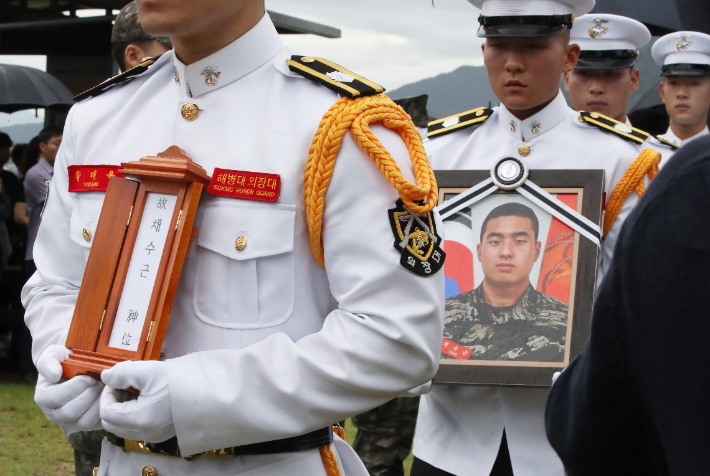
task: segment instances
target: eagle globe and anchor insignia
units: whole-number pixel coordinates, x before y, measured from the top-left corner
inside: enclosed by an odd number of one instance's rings
[[[501,157],[495,164],[491,170],[491,178],[496,186],[504,190],[513,190],[517,188],[525,182],[529,175],[529,170],[526,163],[521,159],[514,157]]]
[[[442,268],[446,256],[441,247],[441,239],[437,234],[432,211],[423,215],[412,214],[404,205],[400,198],[396,204],[396,208],[388,210],[390,222],[395,240],[394,247],[401,254],[400,265],[419,275],[426,276],[435,274]]]

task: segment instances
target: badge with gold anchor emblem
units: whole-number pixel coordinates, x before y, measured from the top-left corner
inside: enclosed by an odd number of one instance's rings
[[[424,276],[432,275],[439,271],[444,263],[446,255],[441,248],[441,239],[437,234],[433,214],[430,212],[423,215],[412,214],[404,205],[401,199],[396,202],[396,208],[388,210],[390,222],[395,239],[394,246],[397,251],[401,253],[400,264],[414,273]]]

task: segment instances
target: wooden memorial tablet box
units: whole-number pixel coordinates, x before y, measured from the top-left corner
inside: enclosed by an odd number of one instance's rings
[[[211,181],[204,169],[195,163],[179,147],[173,146],[156,157],[144,157],[138,161],[122,163],[120,173],[140,180],[115,177],[110,179],[79,294],[66,344],[73,351],[62,364],[65,378],[86,374],[98,378],[101,372],[125,360],[158,360],[184,261],[197,232],[193,225],[203,187]]]

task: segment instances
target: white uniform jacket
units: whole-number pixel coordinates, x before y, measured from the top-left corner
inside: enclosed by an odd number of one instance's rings
[[[459,476],[488,476],[496,458],[504,427],[515,476],[563,476],[563,465],[547,441],[544,426],[545,405],[549,389],[539,388],[486,387],[435,385],[421,400],[413,455],[436,467]],[[523,121],[516,118],[503,106],[498,106],[488,120],[476,129],[465,129],[425,142],[432,167],[436,170],[488,170],[502,156],[522,157],[531,169],[604,169],[606,198],[639,154],[636,145],[578,120],[579,114],[568,107],[561,92],[553,102],[537,114]],[[603,245],[599,274],[608,266],[623,221],[638,201],[636,193],[632,191]],[[525,157],[519,156],[518,149],[521,144],[529,145],[530,153]],[[537,123],[538,133],[532,133],[532,123]]]
[[[143,74],[73,107],[67,119],[63,142],[56,161],[56,173],[35,248],[36,273],[23,290],[27,326],[32,330],[34,360],[49,344],[64,344],[92,243],[81,236],[85,227],[94,234],[104,198],[104,192],[68,193],[67,166],[74,164],[118,164],[157,154],[175,144],[210,174],[217,168],[280,174],[282,184],[280,196],[275,204],[203,194],[195,222],[199,232],[184,266],[163,349],[169,368],[169,388],[175,427],[183,455],[300,435],[372,408],[432,378],[437,368],[443,324],[444,272],[423,278],[400,265],[387,213],[399,196],[369,157],[359,149],[349,134],[345,135],[325,201],[324,224],[325,267],[318,266],[311,252],[304,203],[304,175],[309,149],[323,114],[340,98],[335,92],[289,71],[285,60],[293,54],[285,49],[267,14],[257,26],[223,50],[186,67],[169,51]],[[263,468],[276,464],[272,472],[302,474],[295,454],[193,460],[123,452],[105,442],[110,474],[139,474],[143,464],[151,464],[161,474],[271,474]],[[415,181],[409,153],[398,134],[379,126],[372,128],[410,181]],[[199,106],[199,117],[191,123],[181,116],[181,107],[188,101]],[[206,83],[205,67],[221,72],[214,86]],[[237,252],[234,243],[238,236],[247,237],[247,248]],[[306,453],[322,468],[317,448]]]

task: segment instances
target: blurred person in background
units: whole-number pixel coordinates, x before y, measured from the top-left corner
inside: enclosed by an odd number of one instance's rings
[[[54,163],[62,138],[62,130],[55,128],[44,128],[37,137],[40,152],[38,162],[27,171],[24,181],[24,188],[29,219],[27,248],[25,258],[26,279],[30,277],[36,269],[33,260],[32,250],[41,219],[41,215],[48,191],[48,184],[52,181],[54,170]]]
[[[48,185],[52,180],[54,171],[53,167],[57,152],[62,140],[62,130],[55,128],[45,128],[31,141],[26,150],[27,154],[23,158],[23,166],[33,159],[34,150],[30,148],[35,139],[39,150],[39,157],[37,163],[27,170],[23,183],[26,200],[28,221],[28,236],[26,248],[24,265],[25,271],[25,280],[29,279],[36,269],[33,258],[32,250],[39,226],[48,191]],[[21,341],[20,371],[24,379],[28,381],[36,378],[36,370],[31,358],[31,337],[28,329],[24,326]]]
[[[10,201],[13,212],[10,217],[14,217],[14,210],[17,203],[24,203],[24,194],[22,182],[15,173],[5,167],[8,164],[12,162],[12,154],[11,149],[13,145],[11,138],[6,133],[0,132],[0,177],[4,191],[6,192]],[[9,232],[10,227],[14,224],[14,220],[8,220],[6,223]],[[18,144],[15,148],[21,151],[25,148],[20,146],[23,144]]]
[[[653,58],[662,69],[663,80],[659,86],[660,94],[670,118],[670,124],[667,133],[658,137],[681,147],[695,139],[710,134],[707,125],[707,120],[710,109],[710,35],[698,32],[682,31],[663,36],[652,47]]]
[[[20,180],[24,180],[24,178],[29,169],[33,167],[38,162],[41,152],[39,146],[39,136],[36,136],[29,141],[23,149],[21,157],[17,163],[17,166]]]
[[[575,68],[564,75],[565,90],[569,92],[571,105],[574,110],[600,114],[619,122],[613,126],[622,133],[631,134],[635,132],[646,139],[638,145],[639,151],[649,147],[662,154],[662,161],[668,161],[677,148],[674,144],[657,138],[639,129],[634,128],[627,115],[628,105],[631,95],[639,89],[640,70],[635,67],[640,49],[650,42],[651,34],[648,28],[642,23],[627,17],[617,15],[596,13],[584,15],[576,19],[570,35],[570,42],[580,46],[580,57]]]
[[[2,169],[13,173],[19,179],[23,178],[22,177],[17,166],[22,156],[22,154],[27,144],[16,144],[11,150],[11,155],[10,159],[3,165]]]
[[[158,56],[173,48],[169,38],[165,37],[153,37],[144,31],[138,17],[138,10],[134,0],[122,8],[117,17],[113,26],[111,39],[112,47],[112,55],[122,72],[137,66],[146,59]]]

